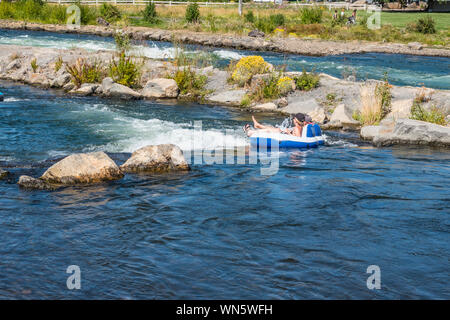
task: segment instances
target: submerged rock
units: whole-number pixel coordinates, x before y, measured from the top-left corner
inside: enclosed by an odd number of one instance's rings
[[[26,189],[41,190],[53,190],[57,189],[57,186],[51,184],[39,178],[35,178],[28,176],[23,176],[19,177],[18,185],[22,188]]]
[[[2,169],[0,169],[0,180],[6,178],[9,174],[9,172]]]
[[[450,127],[447,127],[431,123],[409,119],[399,119],[396,121],[384,121],[378,126],[366,126],[361,129],[361,138],[370,141],[377,146],[385,146],[397,144],[409,144],[422,145],[443,146],[450,147]]]
[[[132,155],[120,168],[125,172],[131,172],[135,173],[144,172],[154,172],[177,171],[183,171],[190,170],[190,168],[184,157],[182,150],[178,146],[171,144],[162,144],[160,145],[154,145],[143,147],[132,153]]]
[[[143,97],[148,98],[176,98],[179,93],[179,89],[177,84],[175,80],[171,79],[161,78],[157,78],[148,81],[144,87],[142,91]]]
[[[102,80],[102,92],[104,96],[110,97],[114,97],[122,99],[137,99],[141,97],[141,95],[137,92],[128,87],[125,86],[114,82],[112,78],[108,77]]]
[[[103,181],[114,180],[122,178],[123,174],[114,161],[103,152],[93,152],[95,153],[75,154],[71,155],[58,162],[52,166],[42,175],[41,179],[49,183],[68,185],[74,184],[97,183]]]

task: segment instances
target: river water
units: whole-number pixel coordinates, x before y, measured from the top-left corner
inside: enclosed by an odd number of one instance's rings
[[[374,53],[337,55],[338,56],[313,57],[267,52],[256,52],[235,50],[219,48],[207,48],[199,46],[188,45],[184,47],[190,53],[209,55],[215,64],[220,67],[227,65],[231,59],[236,60],[244,56],[254,54],[263,56],[265,60],[275,65],[285,65],[290,71],[314,70],[318,72],[323,72],[338,77],[353,75],[358,79],[382,79],[387,72],[390,83],[399,85],[423,86],[440,89],[450,89],[450,58]],[[0,29],[0,44],[13,44],[45,47],[67,49],[75,47],[91,50],[113,50],[115,47],[113,38],[102,37],[98,36],[41,32],[9,30]],[[175,50],[171,43],[165,42],[139,41],[137,45],[137,53],[148,57],[161,59],[173,57]]]
[[[220,147],[219,140],[244,148],[249,143],[239,129],[251,116],[236,109],[190,104],[161,105],[150,102],[122,102],[89,98],[67,97],[58,92],[1,82],[0,86],[8,98],[0,104],[0,165],[13,173],[9,179],[0,182],[0,298],[116,298],[123,299],[156,298],[407,298],[448,298],[449,226],[450,201],[448,183],[450,177],[449,150],[405,147],[374,148],[363,143],[352,133],[328,133],[326,146],[310,150],[280,151],[277,174],[261,175],[262,164],[193,164],[190,173],[153,176],[127,175],[123,180],[85,187],[71,187],[52,192],[21,191],[15,183],[21,174],[38,176],[58,159],[73,152],[106,151],[120,165],[134,149],[147,144],[173,142],[189,152],[193,121],[202,120],[202,148],[209,149]],[[82,273],[82,290],[71,291],[66,288],[66,267],[78,264]],[[368,265],[378,265],[381,270],[382,290],[372,291],[366,287]],[[262,121],[275,124],[284,119],[268,115]]]
[[[193,298],[204,299],[296,299],[319,298],[386,299],[449,299],[450,215],[450,150],[418,147],[375,148],[360,141],[356,133],[327,132],[326,145],[317,149],[281,151],[271,160],[277,169],[271,174],[263,174],[264,163],[225,164],[193,161],[190,173],[157,175],[127,175],[122,180],[89,186],[65,188],[50,192],[20,190],[16,184],[20,174],[39,176],[51,165],[66,155],[76,152],[106,151],[118,164],[123,163],[135,149],[148,144],[175,143],[194,158],[201,150],[223,150],[223,144],[248,152],[248,141],[240,128],[250,120],[251,114],[238,109],[185,103],[163,104],[146,101],[121,102],[93,97],[68,97],[59,91],[45,90],[1,81],[0,88],[7,98],[0,105],[0,166],[11,172],[11,176],[0,184],[0,298],[113,299]],[[368,290],[366,283],[369,265],[378,265],[381,271],[381,290]],[[67,290],[68,265],[78,265],[81,270],[81,290]],[[280,115],[257,115],[265,123],[278,124],[284,120]],[[196,131],[193,126],[196,121],[202,121],[202,132]],[[231,50],[220,54],[238,54]]]

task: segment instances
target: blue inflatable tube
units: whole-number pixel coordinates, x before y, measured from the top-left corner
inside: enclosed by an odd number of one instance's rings
[[[275,146],[278,146],[278,148],[314,148],[318,146],[324,144],[324,138],[321,131],[320,126],[316,124],[308,124],[303,128],[302,133],[302,137],[298,137],[291,135],[287,134],[277,133],[257,132],[250,137],[250,145],[257,147],[262,147],[270,149]]]
[[[4,99],[4,95],[1,91],[0,93],[0,101],[3,101]]]

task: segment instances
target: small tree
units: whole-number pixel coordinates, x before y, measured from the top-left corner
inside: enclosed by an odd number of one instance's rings
[[[152,2],[151,2],[147,4],[144,10],[143,15],[144,21],[151,23],[153,23],[157,22],[157,14],[155,4]]]
[[[186,13],[185,17],[187,22],[191,23],[195,23],[199,21],[200,17],[200,13],[198,4],[195,2],[193,2],[188,5],[186,9]]]

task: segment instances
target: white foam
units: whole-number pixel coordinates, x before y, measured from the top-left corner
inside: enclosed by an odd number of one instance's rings
[[[225,59],[238,60],[245,56],[237,52],[226,50],[217,50],[213,52],[215,54],[221,58]]]
[[[111,110],[105,105],[98,104],[96,105],[85,105],[85,109],[84,116],[90,116],[104,119],[104,124],[92,123],[92,129],[96,135],[103,135],[107,137],[114,137],[115,141],[108,144],[100,148],[102,151],[113,152],[132,152],[144,146],[154,144],[165,144],[170,143],[175,144],[185,151],[192,150],[208,150],[223,149],[227,147],[240,147],[248,145],[247,139],[242,131],[239,127],[233,128],[194,130],[193,123],[177,123],[156,119],[137,119],[123,115]],[[99,148],[90,146],[85,148],[85,151],[93,151]],[[231,135],[227,130],[232,129]],[[101,112],[101,117],[97,114]]]

